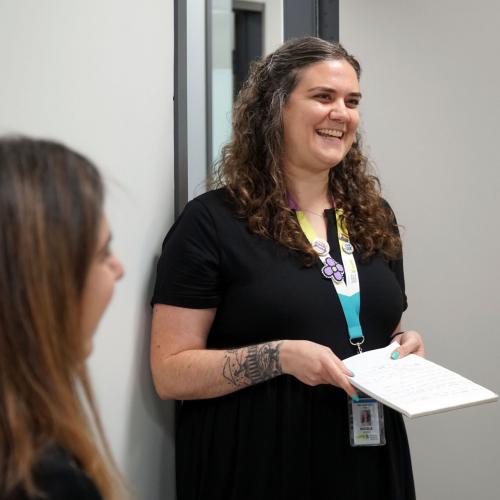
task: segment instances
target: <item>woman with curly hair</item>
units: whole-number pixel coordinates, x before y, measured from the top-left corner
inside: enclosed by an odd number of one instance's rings
[[[2,231],[0,252],[0,498],[8,500],[102,500],[122,499],[119,483],[116,478],[94,401],[85,361],[91,351],[94,331],[111,297],[115,283],[123,273],[122,266],[110,250],[110,231],[103,213],[103,185],[97,169],[84,157],[57,143],[26,138],[0,138],[0,224]]]
[[[278,499],[406,500],[415,498],[409,450],[401,414],[360,398],[349,381],[353,375],[340,360],[360,351],[385,347],[396,334],[401,344],[393,358],[413,352],[423,355],[423,344],[416,331],[400,332],[401,315],[406,307],[400,238],[393,212],[379,194],[378,180],[370,174],[357,131],[361,95],[359,87],[360,65],[341,45],[310,37],[289,41],[255,64],[234,105],[232,138],[222,151],[215,188],[190,202],[165,239],[155,287],[151,348],[152,370],[157,391],[161,398],[182,400],[178,414],[176,446],[178,500],[215,498],[223,500]],[[364,418],[355,423],[360,401]],[[359,433],[373,446],[364,446]]]

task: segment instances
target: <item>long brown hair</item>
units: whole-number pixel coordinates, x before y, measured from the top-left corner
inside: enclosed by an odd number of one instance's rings
[[[85,364],[85,340],[80,328],[80,305],[86,278],[95,251],[103,205],[103,185],[98,171],[86,158],[57,143],[25,138],[2,138],[0,142],[0,226],[2,230],[0,251],[0,498],[19,487],[31,494],[38,492],[33,477],[33,467],[47,447],[57,445],[67,450],[94,481],[104,498],[113,498],[113,483],[107,462],[95,442],[91,426],[95,426],[106,456],[109,452],[97,412]],[[80,389],[91,412],[86,412],[78,394]]]
[[[262,237],[272,239],[291,249],[301,252],[306,264],[311,264],[317,257],[304,236],[288,204],[287,188],[282,168],[283,146],[283,110],[305,67],[326,60],[346,60],[354,69],[359,79],[361,72],[359,62],[339,44],[312,37],[307,37],[289,41],[267,56],[252,65],[249,76],[242,88],[233,107],[232,137],[229,143],[223,147],[212,182],[213,187],[224,186],[228,190],[238,215],[247,220],[250,231]],[[342,162],[331,169],[329,175],[329,190],[339,208],[343,208],[344,218],[352,242],[364,259],[379,251],[387,259],[397,258],[401,251],[401,243],[393,216],[380,196],[380,184],[376,176],[369,172],[369,163],[361,148],[361,138],[358,132],[352,147]]]

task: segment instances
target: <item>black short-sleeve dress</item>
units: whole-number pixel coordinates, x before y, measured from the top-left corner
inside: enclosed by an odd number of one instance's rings
[[[385,407],[386,446],[351,448],[349,440],[347,396],[341,389],[327,385],[309,387],[291,376],[282,376],[219,398],[183,402],[178,415],[176,443],[177,486],[178,500],[296,500],[406,500],[415,498],[414,487],[408,444],[402,416]],[[308,268],[288,249],[250,233],[245,222],[234,215],[225,190],[213,190],[191,201],[165,238],[159,263],[153,302],[191,308],[218,308],[207,342],[208,348],[230,348],[281,339],[305,339],[330,347],[340,359],[356,354],[349,342],[347,327],[338,297],[331,281],[321,277],[319,265]],[[360,319],[365,337],[365,350],[387,346],[406,306],[402,261],[387,262],[379,255],[361,263],[355,254],[360,279],[361,301]],[[328,236],[333,258],[340,259],[334,210],[327,210]]]

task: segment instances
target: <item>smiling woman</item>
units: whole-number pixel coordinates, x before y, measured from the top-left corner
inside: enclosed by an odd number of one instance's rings
[[[234,106],[233,113],[233,139],[223,149],[214,187],[225,187],[230,193],[237,213],[248,220],[249,228],[257,235],[274,240],[302,253],[306,262],[317,258],[294,217],[290,217],[289,194],[295,197],[299,196],[287,176],[294,176],[297,172],[296,164],[316,172],[314,183],[319,182],[321,191],[311,195],[313,206],[302,205],[307,209],[319,212],[331,205],[334,192],[336,207],[344,209],[342,216],[349,228],[351,240],[361,255],[365,258],[377,250],[387,259],[396,259],[401,252],[400,238],[393,228],[393,216],[380,201],[378,179],[370,173],[367,159],[362,152],[361,137],[357,130],[359,119],[357,107],[361,97],[359,83],[361,69],[357,60],[340,45],[311,37],[307,37],[286,43],[273,53],[256,63]],[[337,129],[345,133],[335,146],[332,140],[319,140],[318,130],[320,128]]]
[[[155,287],[151,348],[152,371],[157,392],[163,398],[184,400],[178,415],[176,446],[178,499],[265,500],[365,499],[368,485],[372,497],[387,500],[413,500],[415,496],[407,439],[401,415],[359,399],[349,379],[353,375],[340,360],[356,353],[361,345],[368,350],[386,346],[398,329],[406,304],[400,240],[394,215],[379,193],[377,179],[370,174],[357,134],[360,66],[340,45],[309,37],[290,41],[254,64],[234,104],[232,140],[223,148],[214,189],[190,202],[165,239]],[[348,408],[356,415],[355,401],[365,405],[372,421],[380,423],[377,432],[358,429],[348,418]],[[401,336],[401,357],[408,352],[421,352],[422,343],[416,331]],[[377,446],[368,449],[357,442],[359,432]]]
[[[330,60],[314,64],[301,71],[299,82],[291,94],[284,109],[283,116],[285,154],[283,158],[283,163],[286,175],[300,175],[300,170],[305,170],[304,174],[322,172],[327,175],[332,166],[340,163],[352,146],[359,121],[358,105],[360,100],[359,84],[357,75],[353,67],[344,60]]]

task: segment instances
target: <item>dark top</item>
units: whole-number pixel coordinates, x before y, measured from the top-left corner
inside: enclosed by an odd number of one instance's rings
[[[219,398],[183,402],[179,411],[176,446],[178,500],[217,498],[221,500],[330,500],[334,499],[351,500],[406,500],[415,498],[409,450],[402,416],[388,408],[384,410],[387,445],[378,447],[351,447],[349,441],[347,396],[341,389],[327,385],[309,387],[288,374]],[[216,190],[204,194],[189,203],[166,237],[159,263],[153,302],[191,308],[218,308],[207,341],[208,348],[230,348],[280,339],[306,339],[330,347],[340,359],[356,354],[349,342],[347,327],[337,294],[330,280],[322,278],[319,265],[306,268],[292,251],[250,233],[245,222],[234,215],[224,190]],[[387,346],[406,306],[402,261],[386,262],[379,254],[362,263],[355,254],[359,275],[361,294],[360,318],[366,340],[364,350]],[[334,259],[340,260],[334,210],[327,210],[328,238]]]
[[[8,497],[6,500],[46,500],[103,500],[92,480],[88,477],[73,458],[64,449],[54,446],[45,451],[36,465],[34,469],[34,478],[35,484],[39,491],[46,496],[29,496],[23,490],[19,489]]]

